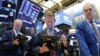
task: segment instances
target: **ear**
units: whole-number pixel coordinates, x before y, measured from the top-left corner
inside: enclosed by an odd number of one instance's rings
[[[96,9],[95,5],[92,9],[93,9],[93,14],[95,15],[97,10]]]

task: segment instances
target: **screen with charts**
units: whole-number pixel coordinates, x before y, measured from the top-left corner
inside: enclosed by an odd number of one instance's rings
[[[28,27],[34,27],[36,22],[37,22],[37,18],[39,14],[39,13],[41,10],[41,8],[36,4],[28,0],[23,0],[23,1],[18,14],[18,18],[23,20],[23,23]]]

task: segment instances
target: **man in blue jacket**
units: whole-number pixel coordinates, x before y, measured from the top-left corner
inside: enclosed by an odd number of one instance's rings
[[[99,28],[100,30],[98,22],[97,23],[94,17],[95,9],[93,5],[89,3],[86,3],[83,7],[83,11],[85,18],[86,19],[78,24],[77,25],[76,27],[77,31],[76,35],[79,42],[80,50],[80,56],[100,56],[100,33]]]

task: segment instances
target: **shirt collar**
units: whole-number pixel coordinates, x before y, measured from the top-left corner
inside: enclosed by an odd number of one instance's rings
[[[90,20],[86,19],[87,22],[90,23]],[[94,24],[95,22],[94,18],[93,20],[92,20]]]
[[[17,32],[14,28],[13,30],[16,36],[21,33],[19,31]]]

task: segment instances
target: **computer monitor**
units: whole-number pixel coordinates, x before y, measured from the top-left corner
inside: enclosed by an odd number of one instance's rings
[[[2,0],[2,7],[14,9],[16,9],[17,4],[18,0]]]
[[[17,1],[19,0],[0,0],[0,22],[6,22],[7,23],[11,22],[12,23],[15,19],[16,11]]]
[[[1,8],[0,11],[0,22],[5,22],[9,23],[9,22],[13,23],[14,22],[16,10],[5,8]]]
[[[18,17],[16,18],[22,19],[23,23],[28,27],[34,27],[36,24],[38,17],[39,14],[41,10],[42,10],[40,6],[35,3],[28,0],[23,0],[22,4],[19,10]]]

